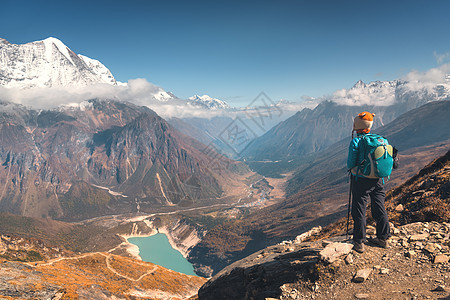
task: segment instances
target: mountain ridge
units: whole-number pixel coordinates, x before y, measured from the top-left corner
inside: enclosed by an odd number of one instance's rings
[[[3,184],[0,206],[2,210],[30,216],[68,217],[78,219],[83,217],[88,218],[118,210],[124,212],[142,211],[151,211],[158,207],[177,205],[185,206],[202,205],[234,192],[227,187],[239,185],[237,179],[250,171],[242,164],[232,161],[177,131],[150,109],[123,102],[104,100],[90,100],[81,108],[77,109],[60,107],[54,110],[35,111],[16,105],[5,103],[0,107],[0,138],[3,142],[0,151],[3,167],[0,171],[0,180]]]

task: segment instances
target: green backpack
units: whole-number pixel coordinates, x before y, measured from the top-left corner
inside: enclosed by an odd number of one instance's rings
[[[394,163],[394,149],[389,143],[387,139],[377,134],[365,134],[360,141],[360,151],[364,151],[364,159],[358,167],[357,174],[362,175],[367,178],[383,178],[383,183],[385,178],[390,178]]]

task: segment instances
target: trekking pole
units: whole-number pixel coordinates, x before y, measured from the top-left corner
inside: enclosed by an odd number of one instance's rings
[[[348,210],[347,219],[346,236],[346,240],[348,240],[349,231],[350,213],[351,202],[352,190],[353,180],[351,172],[349,175],[350,177],[350,186],[349,197]]]

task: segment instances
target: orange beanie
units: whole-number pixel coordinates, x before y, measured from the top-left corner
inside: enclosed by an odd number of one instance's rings
[[[353,125],[353,130],[356,131],[360,131],[368,133],[372,127],[373,121],[375,114],[368,112],[362,112],[355,117]]]

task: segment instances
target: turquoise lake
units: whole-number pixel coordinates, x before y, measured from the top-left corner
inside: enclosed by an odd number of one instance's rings
[[[139,247],[141,257],[143,261],[150,262],[164,267],[168,269],[189,275],[193,275],[197,276],[194,271],[193,266],[184,258],[180,252],[172,248],[166,235],[159,232],[158,234],[147,237],[135,237],[127,239],[129,242]]]

